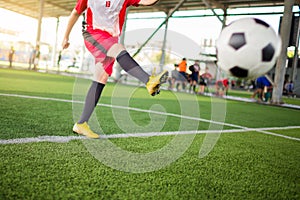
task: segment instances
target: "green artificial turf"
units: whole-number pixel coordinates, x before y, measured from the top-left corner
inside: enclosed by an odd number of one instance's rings
[[[42,143],[11,145],[1,146],[0,155],[2,159],[0,166],[1,182],[1,199],[133,199],[299,199],[299,181],[300,177],[298,168],[300,164],[298,143],[250,132],[237,135],[233,134],[223,135],[214,149],[209,155],[202,159],[198,158],[199,147],[204,136],[197,136],[192,145],[182,157],[168,166],[158,171],[143,173],[130,173],[117,170],[106,166],[90,155],[80,141],[74,141],[66,144]],[[133,139],[118,139],[120,143],[132,144]],[[134,143],[136,147],[131,150],[136,152],[141,145]],[[161,139],[156,138],[156,143],[160,143]]]
[[[267,132],[279,134],[278,136],[267,134],[261,131],[228,132],[220,134],[179,135],[89,140],[74,140],[65,143],[49,142],[10,144],[0,144],[0,199],[300,199],[300,140],[300,135],[299,110],[199,96],[162,91],[158,97],[150,97],[144,87],[127,86],[110,83],[106,86],[94,116],[98,123],[91,122],[91,127],[101,134],[112,135],[127,133],[139,134],[153,131],[159,133],[163,132],[217,129],[221,128],[227,130],[242,128],[287,127],[286,129],[271,130]],[[0,127],[0,141],[24,138],[35,138],[41,136],[76,136],[71,132],[76,116],[80,114],[84,97],[90,81],[52,74],[23,71],[0,69],[0,110],[1,114]],[[199,157],[200,149],[211,139],[218,139],[213,148],[203,159]],[[170,154],[165,157],[160,153],[172,142],[177,145],[169,147]],[[173,157],[185,144],[187,147],[178,158]],[[208,123],[211,119],[215,121],[226,122],[224,126]],[[141,163],[146,156],[158,155],[153,161],[149,159]],[[108,143],[119,149],[107,148]],[[127,152],[128,158],[123,156],[122,152]],[[280,136],[290,136],[291,140]],[[175,159],[168,164],[168,159]],[[79,101],[72,103],[72,99]]]

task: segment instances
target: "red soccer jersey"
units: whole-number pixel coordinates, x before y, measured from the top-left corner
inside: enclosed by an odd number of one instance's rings
[[[109,33],[113,36],[120,36],[122,28],[125,20],[126,8],[130,6],[138,6],[139,0],[78,0],[78,1],[75,7],[76,11],[81,15],[86,10],[86,17],[87,29],[97,29],[105,31]]]

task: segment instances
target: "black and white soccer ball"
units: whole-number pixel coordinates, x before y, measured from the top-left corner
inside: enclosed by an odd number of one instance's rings
[[[241,78],[254,78],[262,75],[268,72],[275,64],[278,56],[281,50],[281,39],[271,26],[260,19],[252,18],[245,18],[234,21],[222,30],[216,43],[218,64],[219,67],[230,75]]]

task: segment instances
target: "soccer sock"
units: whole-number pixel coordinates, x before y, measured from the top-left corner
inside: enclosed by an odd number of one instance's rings
[[[88,121],[94,110],[94,109],[98,102],[105,84],[99,83],[95,81],[93,81],[88,92],[86,97],[85,102],[84,108],[80,119],[78,122],[80,124]]]
[[[116,59],[122,68],[129,74],[133,76],[142,82],[146,84],[148,82],[149,78],[149,74],[146,73],[139,65],[130,55],[126,50],[124,50],[120,52]]]

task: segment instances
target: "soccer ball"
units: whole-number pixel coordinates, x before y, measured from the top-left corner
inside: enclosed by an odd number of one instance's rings
[[[233,76],[241,78],[255,78],[268,72],[275,64],[281,49],[281,39],[270,25],[260,19],[252,18],[245,18],[234,21],[222,30],[216,43],[218,66],[227,73]]]

